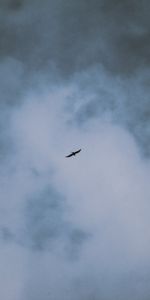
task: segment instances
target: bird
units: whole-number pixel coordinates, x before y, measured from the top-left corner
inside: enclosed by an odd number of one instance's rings
[[[81,150],[80,148],[79,150],[72,152],[68,155],[67,154],[66,158],[73,156],[74,156],[80,152]]]

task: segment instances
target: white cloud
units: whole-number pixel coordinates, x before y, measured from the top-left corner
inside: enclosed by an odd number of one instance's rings
[[[131,273],[135,272],[135,282],[131,283],[136,286],[136,277],[140,282],[140,296],[148,292],[148,288],[145,284],[145,280],[140,278],[140,269],[144,270],[150,264],[149,217],[149,202],[150,190],[148,181],[150,170],[148,161],[141,157],[138,147],[133,137],[126,130],[103,119],[89,121],[83,126],[76,126],[67,120],[71,118],[71,113],[66,111],[66,105],[72,95],[76,95],[76,87],[72,85],[37,95],[29,94],[26,101],[18,108],[13,111],[11,122],[11,133],[15,151],[8,163],[3,180],[1,208],[2,213],[1,224],[11,230],[14,239],[10,240],[10,245],[20,244],[17,251],[22,259],[29,262],[29,266],[20,269],[21,275],[18,279],[17,269],[15,270],[16,298],[21,289],[28,299],[44,299],[49,299],[50,295],[55,299],[89,299],[95,295],[95,300],[101,295],[110,299],[118,294],[133,299],[139,299],[135,287],[131,293],[130,279],[126,288],[122,287],[125,275],[129,279]],[[36,197],[51,186],[64,199],[61,203],[63,211],[55,217],[61,218],[52,225],[51,220],[55,215],[51,215],[48,202],[44,193],[40,201]],[[75,259],[69,259],[67,245],[72,228],[77,228],[87,235],[79,250],[79,255]],[[44,235],[43,229],[51,231],[51,226],[57,226],[59,233],[54,239],[53,248],[49,248],[51,240],[48,232]],[[31,250],[32,239],[44,240],[41,253],[36,247]],[[79,147],[83,149],[78,156],[68,159],[64,157],[67,153]],[[33,197],[33,206],[30,216],[26,206]],[[30,231],[25,231],[27,223]],[[11,280],[6,278],[9,286]],[[78,98],[74,97],[74,101],[78,102]],[[30,247],[26,255],[24,251]],[[8,270],[13,268],[10,263]],[[63,200],[58,198],[58,203]],[[5,299],[10,299],[7,294]]]

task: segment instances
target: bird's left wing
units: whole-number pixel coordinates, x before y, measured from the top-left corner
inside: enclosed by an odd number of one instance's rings
[[[71,157],[73,154],[72,153],[66,156],[67,157]]]

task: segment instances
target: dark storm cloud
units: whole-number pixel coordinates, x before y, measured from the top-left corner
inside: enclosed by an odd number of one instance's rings
[[[73,2],[67,6],[67,0],[63,6],[62,23],[62,36],[62,53],[65,53],[65,65],[69,67],[74,66],[76,70],[81,70],[92,65],[99,63],[104,65],[106,69],[122,75],[127,74],[129,75],[137,69],[149,63],[149,45],[150,41],[149,34],[149,19],[148,8],[150,4],[146,1],[142,2],[138,1],[83,1]]]
[[[88,83],[91,88],[92,94],[95,89],[98,93],[82,106],[77,115],[77,120],[84,122],[92,117],[101,117],[103,113],[108,111],[114,114],[113,119],[129,129],[134,135],[142,146],[145,154],[149,155],[150,151],[149,146],[149,89],[147,84],[149,76],[148,68],[149,64],[150,33],[150,25],[149,16],[150,4],[147,0],[141,1],[108,1],[100,1],[96,0],[92,1],[67,1],[63,0],[51,1],[45,0],[44,2],[23,0],[25,1],[1,1],[1,12],[0,16],[1,20],[0,29],[1,45],[0,50],[2,82],[1,102],[15,103],[26,90],[34,88],[44,82],[50,83],[58,78],[71,78],[74,73],[78,74],[81,80],[80,72],[84,72],[89,73],[89,80],[85,81],[83,86],[80,85],[81,89],[89,90]],[[114,96],[112,91],[108,92],[110,82],[117,82],[118,77],[125,79],[126,89],[124,88],[118,99],[116,93]],[[90,70],[96,68],[99,80],[95,80]],[[104,85],[99,88],[102,73],[106,73]],[[123,111],[117,109],[119,102],[123,102]],[[100,70],[102,65],[103,71]],[[120,84],[124,85],[124,81]]]
[[[24,1],[22,0],[1,0],[1,1],[0,3],[2,8],[7,9],[17,10],[17,9],[21,8],[22,5]]]
[[[148,1],[97,1],[98,0],[90,1],[45,1],[44,2],[36,1],[1,1],[4,17],[1,16],[1,56],[10,55],[22,60],[27,64],[29,68],[46,68],[46,65],[53,62],[57,67],[59,71],[67,74],[87,68],[98,63],[103,64],[105,68],[113,72],[123,75],[130,75],[136,70],[149,64],[149,48],[150,44],[149,29],[150,25],[149,18],[149,11],[150,5]]]
[[[0,81],[1,89],[0,96],[1,94],[0,104],[2,109],[6,104],[8,104],[13,107],[14,105],[18,103],[18,98],[20,99],[23,95],[24,90],[26,83],[24,80],[24,67],[22,63],[10,57],[3,59],[0,64]]]

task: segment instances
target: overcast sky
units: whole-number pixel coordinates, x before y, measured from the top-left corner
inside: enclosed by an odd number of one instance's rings
[[[150,300],[150,294],[150,176],[150,102],[149,97],[150,87],[149,83],[150,73],[150,21],[149,17],[150,5],[149,0],[20,0],[0,0],[0,187],[0,298],[6,300],[139,300]],[[75,157],[68,159],[64,156],[79,148],[83,150]]]

